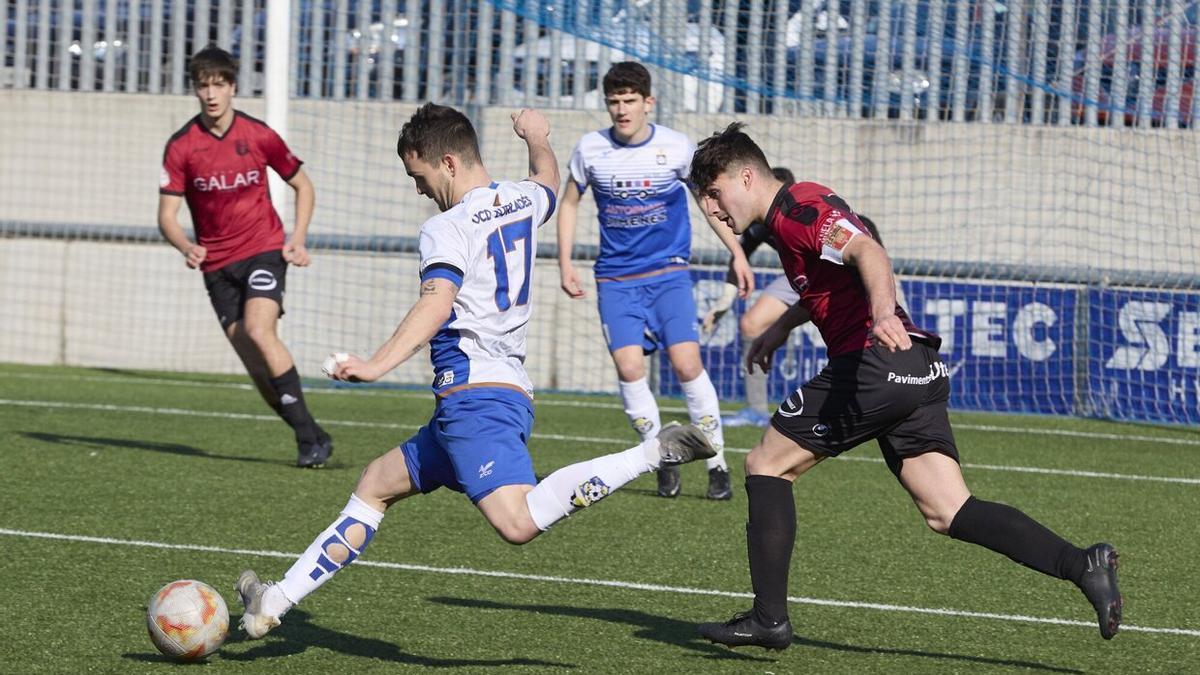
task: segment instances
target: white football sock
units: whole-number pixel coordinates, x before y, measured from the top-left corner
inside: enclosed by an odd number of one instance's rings
[[[647,377],[631,382],[618,382],[625,412],[634,428],[643,440],[656,437],[661,429],[661,423],[658,406],[649,387]]]
[[[701,430],[710,441],[717,453],[715,456],[706,460],[707,469],[717,468],[727,470],[724,454],[724,441],[720,418],[719,401],[714,387],[706,371],[702,370],[701,374],[693,380],[681,383],[681,387],[685,395],[687,407],[692,424]]]
[[[640,475],[657,469],[660,457],[658,440],[653,438],[624,451],[587,460],[558,469],[542,480],[525,496],[532,519],[540,530],[545,531],[556,522],[581,508],[591,505]]]
[[[360,555],[375,533],[384,515],[353,494],[336,520],[315,539],[276,586],[289,604],[296,604]],[[265,602],[273,609],[278,607],[280,598],[269,591]]]
[[[270,616],[280,618],[290,610],[293,604],[286,596],[278,584],[271,584],[264,593],[261,606],[262,612]]]

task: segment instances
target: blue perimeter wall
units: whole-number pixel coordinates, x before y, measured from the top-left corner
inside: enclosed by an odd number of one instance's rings
[[[1200,293],[1102,287],[1087,285],[915,279],[902,279],[902,303],[918,325],[943,336],[942,357],[952,372],[951,407],[960,410],[1086,416],[1124,420],[1182,424],[1200,424]],[[739,368],[743,350],[737,320],[750,304],[739,299],[713,331],[701,337],[701,355],[722,400],[745,399]],[[827,360],[818,332],[808,324],[794,331],[787,345],[776,356],[768,382],[769,400],[777,401],[817,373]],[[724,283],[725,270],[692,268],[698,314],[702,317]],[[665,357],[659,360],[660,391],[665,395],[682,394]],[[775,277],[761,273],[755,281],[760,289]]]

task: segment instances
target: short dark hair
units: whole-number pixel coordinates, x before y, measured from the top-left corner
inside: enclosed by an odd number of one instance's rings
[[[231,84],[237,84],[238,62],[230,53],[211,43],[191,57],[188,64],[188,74],[194,86],[209,78],[217,77]]]
[[[883,246],[883,241],[876,225],[870,218],[860,214],[856,214],[859,220],[867,229],[876,242]]]
[[[603,78],[603,95],[608,96],[621,91],[630,91],[645,97],[651,97],[651,76],[648,70],[639,63],[630,61],[614,63]]]
[[[788,167],[777,166],[770,169],[775,178],[787,184],[796,183],[794,174]]]
[[[401,158],[410,153],[432,164],[448,153],[461,158],[468,167],[482,162],[476,131],[468,118],[456,109],[430,102],[421,106],[401,128],[397,144],[397,153]]]
[[[741,130],[746,124],[736,122],[700,142],[692,160],[689,179],[695,189],[702,192],[710,186],[719,175],[734,165],[753,166],[765,173],[771,171],[770,166],[760,147],[745,133]]]

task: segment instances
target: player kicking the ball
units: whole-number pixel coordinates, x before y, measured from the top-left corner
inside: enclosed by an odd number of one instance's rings
[[[1117,582],[1117,551],[1103,542],[1081,550],[1014,507],[973,497],[964,482],[947,413],[949,374],[938,354],[940,337],[916,327],[897,302],[890,259],[845,202],[829,189],[809,181],[786,185],[773,176],[763,152],[736,124],[700,143],[690,173],[709,214],[739,233],[758,220],[769,226],[787,276],[800,297],[752,346],[746,360],[768,368],[771,356],[804,317],[810,317],[827,344],[829,364],[779,406],[763,436],[745,460],[749,518],[746,530],[750,574],[755,597],[752,609],[722,623],[703,624],[698,631],[709,640],[731,646],[754,645],[783,650],[794,640],[787,608],[787,585],[797,526],[792,482],[825,460],[875,438],[888,465],[933,530],[959,540],[981,545],[1035,570],[1077,584],[1097,612],[1101,636],[1112,639],[1121,621],[1122,601]]]
[[[642,474],[716,454],[704,434],[694,426],[668,425],[655,437],[627,450],[563,467],[537,484],[527,446],[534,420],[531,383],[523,367],[537,233],[554,209],[559,178],[545,117],[528,109],[512,115],[515,133],[527,143],[531,176],[520,182],[493,182],[480,158],[476,133],[467,117],[454,109],[430,103],[420,108],[402,128],[396,149],[419,193],[435,201],[442,212],[420,227],[420,295],[392,336],[368,361],[349,354],[332,365],[334,379],[367,382],[381,377],[430,344],[437,406],[430,422],[404,443],[376,458],[366,467],[341,514],[318,536],[278,583],[261,583],[253,571],[243,572],[236,586],[245,609],[241,625],[253,639],[276,627],[286,612],[364,552],[389,507],[405,497],[446,487],[466,494],[503,539],[516,545],[528,542],[571,513],[592,504]]]

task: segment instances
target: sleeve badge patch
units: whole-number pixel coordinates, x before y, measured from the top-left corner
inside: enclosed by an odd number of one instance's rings
[[[839,252],[843,250],[856,232],[842,224],[845,221],[839,221],[829,230],[824,239],[823,244]]]

